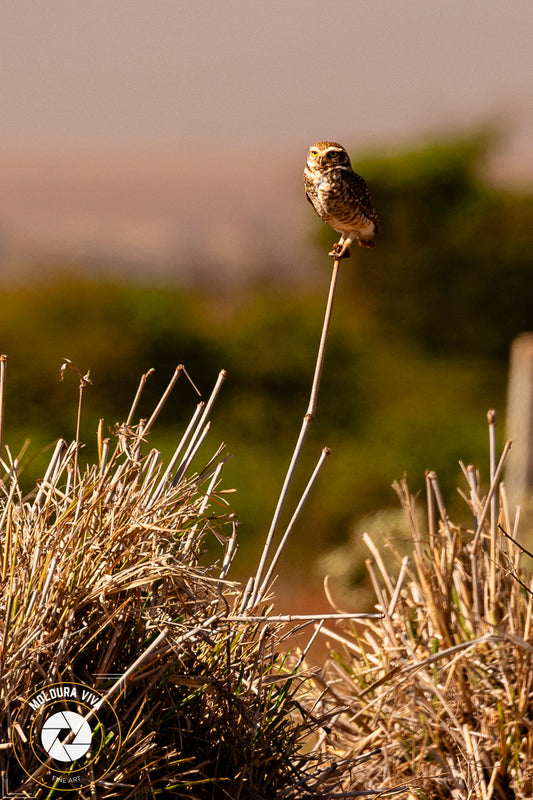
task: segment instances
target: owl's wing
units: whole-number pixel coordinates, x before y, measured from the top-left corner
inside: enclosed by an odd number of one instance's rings
[[[376,228],[376,232],[379,232],[379,221],[377,213],[373,205],[373,202],[366,182],[361,176],[352,171],[349,178],[349,188],[352,202],[359,206],[364,215],[368,217],[374,224]]]
[[[309,203],[314,207],[314,205],[311,192],[311,188],[312,184],[305,171],[304,172],[303,177],[305,193],[306,193],[306,197]]]

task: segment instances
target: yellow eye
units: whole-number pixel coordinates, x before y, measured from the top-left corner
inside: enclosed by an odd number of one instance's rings
[[[339,152],[337,151],[330,151],[328,155],[332,160],[336,160],[338,158],[339,154]]]
[[[318,156],[318,151],[313,149],[310,152],[310,156],[312,159],[316,159]]]

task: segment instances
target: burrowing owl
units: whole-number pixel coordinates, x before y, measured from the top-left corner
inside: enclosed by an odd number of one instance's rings
[[[329,255],[338,258],[349,257],[349,246],[355,240],[363,247],[374,248],[374,235],[379,232],[379,221],[365,180],[353,171],[348,153],[343,146],[335,142],[321,141],[311,147],[308,152],[307,163],[304,173],[304,181],[307,198],[314,208],[319,217],[341,235],[339,242],[335,244]]]

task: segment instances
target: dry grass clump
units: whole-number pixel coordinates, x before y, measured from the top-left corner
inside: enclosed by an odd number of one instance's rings
[[[509,442],[498,465],[494,456],[494,415],[489,411],[491,435],[491,481],[487,496],[481,499],[477,472],[471,467],[463,468],[468,486],[464,498],[470,509],[469,522],[462,526],[449,520],[435,473],[427,473],[427,518],[420,517],[405,480],[395,485],[409,525],[412,539],[412,556],[398,557],[398,573],[393,576],[385,565],[380,549],[368,536],[364,537],[372,555],[366,564],[383,620],[363,622],[345,636],[327,632],[338,643],[319,681],[325,693],[321,710],[343,703],[345,710],[337,719],[329,738],[323,733],[322,740],[337,747],[342,756],[367,754],[368,760],[340,786],[352,793],[362,790],[401,787],[412,797],[499,800],[533,797],[533,635],[532,630],[533,582],[521,565],[526,552],[516,541],[517,517],[512,521],[504,488],[500,478]]]
[[[299,665],[288,670],[278,652],[282,628],[277,622],[240,613],[245,602],[242,586],[226,579],[236,548],[236,528],[220,485],[220,472],[226,456],[223,445],[200,471],[191,472],[191,463],[209,428],[208,416],[222,380],[222,373],[209,402],[199,404],[168,466],[155,449],[142,456],[142,446],[162,404],[147,421],[131,425],[134,408],[113,441],[100,438],[99,462],[79,470],[79,443],[58,442],[46,474],[30,497],[22,497],[14,460],[0,486],[0,732],[0,762],[3,796],[46,798],[66,795],[84,798],[261,798],[307,796],[315,793],[317,758],[301,755],[301,743],[319,723],[302,709],[298,698],[304,676]],[[93,687],[112,704],[117,716],[107,716],[98,762],[79,777],[79,761],[52,774],[34,728],[34,741],[28,741],[32,711],[26,703],[39,687],[72,683]],[[206,568],[199,563],[206,537],[213,537],[222,549],[217,567]],[[89,376],[80,377],[80,404]]]

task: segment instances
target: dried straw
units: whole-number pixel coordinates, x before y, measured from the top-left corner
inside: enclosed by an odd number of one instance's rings
[[[243,585],[226,579],[237,549],[236,524],[221,484],[226,448],[222,444],[200,470],[191,471],[209,427],[209,416],[227,373],[220,372],[209,401],[198,405],[167,467],[157,450],[141,453],[147,434],[184,367],[178,368],[151,417],[135,426],[130,412],[127,423],[116,427],[115,446],[103,434],[103,421],[98,426],[99,462],[79,468],[81,398],[88,379],[75,369],[80,382],[77,434],[71,445],[59,439],[43,478],[29,498],[22,495],[15,462],[0,486],[0,774],[4,794],[41,799],[73,794],[39,784],[47,767],[34,759],[32,747],[22,740],[31,710],[23,703],[39,687],[54,683],[79,682],[92,687],[114,704],[119,722],[108,730],[102,757],[110,764],[108,772],[75,793],[83,800],[98,798],[287,798],[319,796],[323,785],[322,754],[302,754],[302,745],[325,721],[304,711],[301,701],[307,674],[301,660],[295,668],[279,652],[289,624],[317,622],[319,618],[272,614],[267,606],[256,616],[239,613],[247,599]],[[202,557],[208,537],[222,549],[221,565],[203,566]],[[143,376],[132,409],[136,407],[148,374]]]
[[[479,482],[472,467],[464,469],[470,492],[462,494],[469,507],[469,524],[457,525],[449,519],[435,472],[427,475],[428,526],[426,532],[405,479],[395,484],[412,536],[412,554],[401,561],[397,578],[389,572],[378,546],[365,535],[372,557],[367,564],[376,597],[376,608],[383,613],[383,620],[365,620],[342,635],[324,628],[321,632],[337,643],[318,682],[325,694],[314,710],[323,713],[345,705],[329,735],[321,736],[320,747],[336,747],[343,756],[359,756],[371,749],[375,754],[337,788],[346,798],[360,792],[402,790],[408,797],[484,800],[533,797],[533,727],[531,711],[533,692],[533,638],[531,628],[533,605],[533,581],[520,564],[525,551],[518,543],[500,473],[511,443],[507,443],[498,463],[494,438],[495,414],[489,414],[490,437],[490,486],[486,498],[479,497]]]

